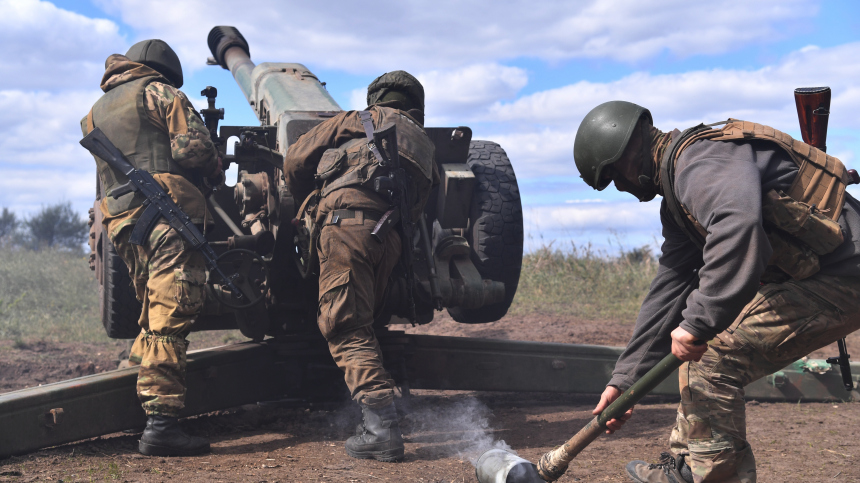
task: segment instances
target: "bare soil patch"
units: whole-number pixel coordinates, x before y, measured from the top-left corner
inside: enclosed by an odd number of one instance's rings
[[[138,434],[117,434],[0,461],[0,481],[200,481],[475,482],[472,460],[487,443],[501,439],[532,462],[576,431],[589,420],[596,396],[532,394],[413,391],[412,395],[398,400],[406,443],[406,461],[397,465],[348,458],[342,448],[360,416],[352,403],[320,405],[309,408],[271,408],[248,406],[185,420],[190,432],[212,438],[213,454],[192,458],[155,458],[140,456],[136,450]],[[853,403],[752,403],[748,404],[748,433],[759,463],[759,482],[860,481],[860,467],[854,463],[860,454],[860,405]],[[600,438],[573,462],[562,482],[595,481],[627,482],[623,465],[633,459],[655,460],[666,449],[678,402],[667,399],[651,398],[636,408],[636,415],[622,432]],[[100,344],[45,344],[17,348],[10,342],[0,342],[0,392],[60,380],[109,367],[126,345],[119,341]],[[551,314],[510,317],[496,323],[473,326],[458,324],[443,316],[429,325],[406,329],[414,333],[624,346],[632,330],[632,323],[586,321]],[[849,350],[860,355],[860,336],[849,337]],[[835,347],[823,349],[817,357],[837,354]]]

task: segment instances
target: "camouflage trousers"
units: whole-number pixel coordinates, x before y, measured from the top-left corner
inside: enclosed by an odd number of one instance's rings
[[[813,351],[829,344],[860,328],[860,278],[817,275],[807,279],[764,285],[731,326],[712,341],[701,361],[683,364],[680,371],[681,403],[678,410],[677,421],[670,438],[671,450],[677,454],[685,454],[696,483],[715,482],[752,483],[756,482],[756,465],[752,450],[746,439],[744,387],[754,381],[779,370]]]
[[[139,321],[142,331],[133,344],[129,358],[130,364],[140,364],[137,386],[138,396],[147,415],[178,416],[184,405],[186,390],[186,355],[188,343],[186,337],[202,308],[205,296],[205,263],[202,255],[188,246],[181,237],[165,223],[158,223],[142,247],[129,243],[132,226],[123,227],[112,240],[120,256],[129,268],[138,300],[142,301],[142,311]]]
[[[375,222],[358,217],[350,219],[341,219],[338,225],[326,225],[321,229],[319,241],[320,274],[318,316],[318,325],[329,346],[330,351],[336,364],[344,372],[345,380],[354,400],[370,407],[382,407],[392,403],[394,382],[382,364],[382,353],[372,328],[374,313],[382,304],[388,279],[400,256],[400,237],[393,229],[382,244],[370,237]]]

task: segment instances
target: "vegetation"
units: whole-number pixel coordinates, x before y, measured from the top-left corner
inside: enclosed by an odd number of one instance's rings
[[[45,249],[58,249],[81,253],[83,245],[86,241],[88,232],[87,221],[80,218],[72,208],[71,203],[67,202],[43,207],[38,213],[24,220],[19,220],[15,213],[4,207],[0,215],[0,246],[7,246],[19,247],[37,251]]]
[[[38,252],[22,248],[6,248],[0,249],[0,338],[18,340],[35,338],[59,341],[93,341],[105,338],[98,314],[98,286],[95,278],[89,269],[86,256],[80,253],[54,249],[45,249]]]
[[[67,203],[44,208],[31,218],[21,221],[5,208],[0,215],[0,339],[23,341],[41,340],[95,342],[108,341],[100,324],[97,281],[82,250],[86,234],[86,223],[78,219]],[[551,243],[525,256],[518,291],[509,313],[517,315],[536,313],[563,314],[585,319],[602,319],[633,322],[658,264],[647,247],[631,250],[621,250],[614,255],[574,245],[564,250]],[[244,339],[236,331],[191,334],[196,349]]]
[[[539,313],[566,314],[585,319],[607,319],[633,322],[657,269],[657,263],[648,246],[630,250],[622,250],[616,255],[595,251],[590,246],[580,247],[572,244],[568,250],[562,250],[550,244],[525,255],[519,286],[510,313],[516,314]]]

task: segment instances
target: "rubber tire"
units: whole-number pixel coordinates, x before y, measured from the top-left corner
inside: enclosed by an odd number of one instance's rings
[[[475,309],[465,309],[457,307],[447,308],[448,312],[455,321],[463,323],[485,323],[499,320],[507,313],[516,292],[522,266],[523,250],[523,216],[520,194],[514,170],[506,153],[497,143],[472,140],[470,146],[467,163],[476,177],[476,181],[471,203],[469,228],[465,235],[472,249],[471,259],[483,278],[505,283],[505,299],[499,303]]]
[[[99,287],[101,317],[107,336],[113,339],[135,339],[141,330],[138,323],[142,308],[142,304],[136,299],[135,291],[132,285],[127,265],[118,255],[115,248],[106,234],[103,234],[102,239],[103,245],[102,256],[103,284]]]

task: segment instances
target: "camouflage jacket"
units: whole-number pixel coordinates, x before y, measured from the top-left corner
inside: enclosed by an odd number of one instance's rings
[[[171,155],[174,161],[186,170],[205,176],[216,174],[218,167],[218,154],[203,120],[184,93],[165,81],[154,80],[145,88],[144,105],[149,122],[169,134]],[[208,217],[203,192],[188,179],[180,175],[159,172],[154,177],[182,209],[197,223],[204,223],[204,217]],[[113,54],[106,61],[107,67],[100,86],[105,93],[122,84],[145,77],[163,78],[158,72],[145,65],[133,62],[123,55]],[[102,209],[111,236],[126,226],[135,222],[142,212],[142,206],[114,216],[109,215],[103,202]],[[86,125],[86,117],[81,123]]]
[[[284,162],[284,177],[297,203],[301,204],[316,187],[315,175],[323,153],[330,148],[336,148],[353,139],[365,138],[366,134],[357,111],[345,111],[318,125],[302,136],[289,147]],[[359,187],[350,187],[336,190],[321,200],[317,213],[317,219],[320,220],[331,211],[337,209],[357,209],[384,212],[389,209],[389,203],[380,196],[371,190]],[[372,115],[375,126],[380,118],[380,110],[372,106],[368,108]],[[433,169],[433,185],[438,184],[438,173]],[[379,105],[387,108],[385,103]]]

